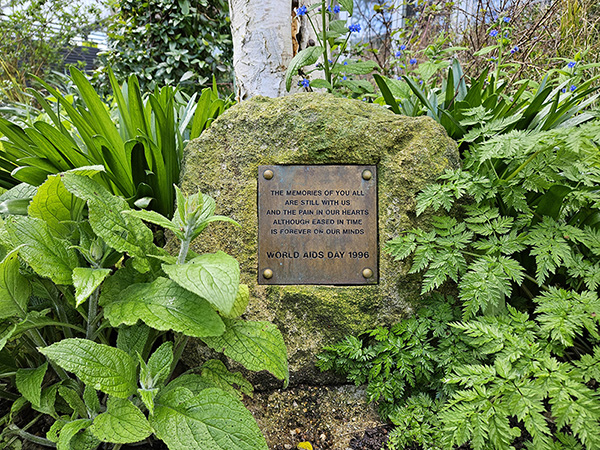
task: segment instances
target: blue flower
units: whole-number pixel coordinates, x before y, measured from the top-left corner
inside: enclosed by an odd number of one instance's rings
[[[348,63],[349,62],[345,61],[344,60],[343,65],[348,65]]]
[[[563,93],[566,93],[566,88],[564,88],[560,91]]]
[[[343,76],[342,80],[343,78],[343,80],[347,80],[347,76]]]
[[[341,11],[341,7],[339,5],[335,5],[333,9],[333,12],[336,14],[340,12]]]
[[[402,51],[406,50],[407,46],[403,44],[403,45],[400,46],[400,50]]]
[[[329,64],[333,64],[333,61],[330,59],[328,59]]]
[[[419,84],[422,85],[423,84],[423,80],[419,80]]]
[[[505,23],[509,23],[511,19],[509,18],[511,17],[504,17],[503,19]]]
[[[496,30],[491,30],[493,31],[489,31],[491,32],[489,33],[491,37],[496,38],[498,35],[498,31]]]
[[[417,60],[415,58],[411,58],[409,62],[412,66],[413,65],[417,64]]]
[[[403,78],[401,76],[397,76],[397,80],[401,80]]]
[[[395,54],[395,57],[399,58],[400,56],[401,58],[402,53],[403,52],[399,50],[399,52],[398,50]]]
[[[514,48],[510,50],[510,53],[513,54],[519,51],[519,47],[517,46],[514,47]]]
[[[574,85],[571,85],[570,87],[570,91],[572,92],[576,90],[578,88]]]
[[[306,6],[302,6],[298,8],[297,11],[296,15],[298,16],[302,16],[306,14],[307,12],[307,8]]]
[[[359,24],[351,24],[348,28],[350,32],[360,32],[361,30],[361,25]]]
[[[310,85],[310,81],[307,79],[305,78],[298,82],[299,87],[300,86],[304,86],[302,87],[308,88]]]
[[[572,62],[569,62],[567,66],[569,66],[567,67],[571,69],[574,68],[576,66],[576,62],[574,61],[570,61]]]

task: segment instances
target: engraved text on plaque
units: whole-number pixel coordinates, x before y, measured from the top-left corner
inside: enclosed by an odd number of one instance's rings
[[[377,179],[376,166],[338,165],[271,165],[259,166],[258,181],[258,221],[259,231],[258,284],[322,284],[349,285],[372,284],[378,282]]]

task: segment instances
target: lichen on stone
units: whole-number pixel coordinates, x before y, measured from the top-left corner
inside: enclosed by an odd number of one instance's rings
[[[378,203],[379,247],[404,230],[419,226],[423,219],[415,217],[416,194],[448,168],[458,168],[459,158],[456,145],[446,134],[443,128],[430,118],[398,116],[378,105],[337,97],[327,94],[305,93],[275,99],[259,97],[238,104],[219,117],[201,137],[191,142],[185,150],[181,186],[185,193],[205,192],[216,199],[217,213],[231,217],[241,224],[241,229],[233,229],[227,224],[213,224],[192,247],[197,252],[225,251],[240,261],[243,283],[249,284],[252,297],[245,318],[253,320],[271,320],[282,330],[289,354],[291,383],[318,382],[319,374],[314,365],[314,357],[324,345],[331,344],[349,334],[357,334],[375,326],[394,323],[410,312],[419,295],[419,279],[406,273],[406,267],[380,251],[379,261],[380,283],[374,286],[266,286],[257,284],[257,188],[258,166],[270,164],[337,164],[378,165]]]

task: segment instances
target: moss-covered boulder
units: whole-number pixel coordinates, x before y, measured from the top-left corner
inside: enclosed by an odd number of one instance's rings
[[[406,275],[406,268],[381,251],[379,265],[380,284],[367,286],[266,286],[257,284],[257,182],[259,165],[282,164],[339,164],[378,165],[379,247],[403,230],[420,225],[415,213],[415,196],[426,184],[436,179],[445,169],[457,167],[459,158],[456,146],[439,124],[427,117],[412,118],[395,115],[381,106],[324,94],[295,94],[277,99],[257,97],[234,106],[224,114],[198,139],[190,143],[186,150],[181,184],[185,193],[201,191],[215,197],[218,213],[231,217],[242,225],[239,229],[227,224],[212,225],[197,241],[194,250],[198,252],[226,251],[241,263],[242,281],[250,286],[251,300],[246,316],[250,320],[268,320],[274,322],[282,332],[288,348],[292,386],[301,383],[313,384],[321,376],[314,367],[315,356],[324,345],[332,344],[346,335],[358,333],[378,325],[396,322],[410,311],[419,294],[420,287],[417,278]]]

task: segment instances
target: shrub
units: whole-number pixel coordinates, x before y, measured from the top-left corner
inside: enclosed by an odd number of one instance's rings
[[[104,168],[92,165],[50,176],[38,189],[22,184],[3,194],[0,201],[28,201],[27,215],[8,215],[0,222],[2,250],[6,255],[0,263],[0,345],[1,377],[11,387],[2,393],[12,402],[10,415],[5,416],[1,438],[16,436],[48,447],[96,449],[103,442],[119,445],[146,440],[153,433],[172,449],[207,446],[224,450],[268,448],[254,420],[240,400],[243,394],[252,395],[252,386],[238,373],[230,373],[220,360],[208,360],[196,371],[173,375],[190,336],[198,338],[212,348],[236,360],[250,370],[268,370],[287,384],[288,374],[285,345],[279,331],[269,322],[251,322],[240,319],[249,301],[248,287],[240,284],[238,261],[222,252],[196,255],[189,251],[189,244],[214,220],[232,220],[214,215],[215,201],[199,193],[186,198],[177,190],[177,209],[172,220],[154,212],[131,210],[124,199],[113,195],[94,179]],[[154,236],[142,220],[170,229],[181,242],[178,258],[153,244]],[[27,410],[37,411],[35,421],[46,417],[50,426],[44,437],[25,430]]]

